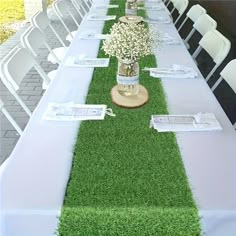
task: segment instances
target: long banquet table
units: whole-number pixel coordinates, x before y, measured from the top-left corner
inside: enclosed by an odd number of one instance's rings
[[[62,206],[67,183],[69,177],[73,155],[73,146],[75,142],[80,122],[47,121],[41,119],[49,102],[66,103],[64,102],[84,103],[93,73],[93,68],[79,68],[67,67],[62,64],[55,79],[45,93],[11,155],[5,163],[0,167],[0,235],[5,236],[52,236],[57,228],[58,218]],[[200,215],[203,232],[211,236],[234,236],[236,231],[236,133],[232,125],[218,102],[208,86],[184,45],[185,44],[164,46],[156,55],[158,67],[168,67],[175,63],[193,67],[199,74],[198,79],[163,79],[162,81],[170,114],[194,114],[200,112],[214,112],[224,130],[215,132],[185,132],[176,134],[177,140],[187,174]],[[97,32],[102,32],[104,22],[93,22],[85,19],[82,21],[79,31],[70,46],[66,57],[84,54],[89,57],[97,57],[100,42],[96,40],[81,40],[77,37],[81,31],[91,29]],[[180,36],[173,24],[156,24],[150,27],[157,27],[161,30],[181,40]],[[166,17],[169,13],[163,4],[164,10],[157,13]],[[97,2],[109,3],[109,0],[97,0]],[[157,14],[154,10],[148,14]]]

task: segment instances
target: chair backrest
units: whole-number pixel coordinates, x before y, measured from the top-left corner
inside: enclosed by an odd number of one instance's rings
[[[179,15],[177,19],[175,20],[174,24],[176,25],[179,20],[187,8],[189,3],[189,0],[175,0],[173,3],[174,7],[172,11],[171,10],[171,15],[175,9],[178,11]]]
[[[77,27],[79,27],[79,24],[75,18],[73,14],[69,9],[68,4],[65,0],[57,0],[52,3],[52,7],[55,13],[64,27],[67,32],[70,36],[72,39],[73,37],[73,36],[68,27],[66,23],[63,19],[63,15],[67,13],[68,14],[70,15]]]
[[[22,46],[25,48],[29,49],[31,53],[32,53],[34,57],[38,57],[37,56],[41,47],[46,41],[46,40],[42,32],[37,28],[33,27],[28,27],[23,33],[20,38]]]
[[[57,63],[60,63],[60,61],[46,41],[46,38],[45,38],[43,33],[38,28],[34,27],[29,27],[21,36],[21,43],[23,47],[28,49],[32,54],[36,58],[42,45],[44,45],[52,55]]]
[[[4,104],[2,100],[0,98],[0,109],[5,116],[8,120],[10,122],[20,135],[22,135],[23,131],[22,130],[12,117],[9,113],[4,106]]]
[[[215,63],[216,64],[207,76],[205,81],[208,81],[215,71],[223,61],[225,59],[229,52],[231,47],[231,42],[217,30],[213,30],[208,32],[207,32],[200,41],[199,43],[199,47],[197,48],[193,54],[193,58],[195,59],[199,54],[201,52],[202,48],[208,53]]]
[[[194,5],[193,5],[187,13],[188,14],[186,14],[188,18],[192,20],[194,23],[201,15],[206,14],[206,10],[201,6],[198,4]]]
[[[228,54],[230,50],[231,46],[231,42],[223,35],[218,31],[217,30],[214,30],[207,32],[200,41],[199,44],[212,58],[215,63],[219,65],[220,64],[221,64]]]
[[[72,19],[74,23],[75,23],[78,28],[79,28],[79,23],[76,19],[76,18],[68,5],[68,2],[65,0],[58,0],[52,3],[52,5],[53,9],[59,18],[59,19],[64,17],[62,16],[69,15]]]
[[[30,18],[30,22],[32,26],[34,26],[40,29],[42,32],[49,26],[50,22],[50,21],[46,13],[42,11],[38,11],[37,13]]]
[[[10,82],[11,87],[16,91],[18,90],[20,85],[22,81],[25,76],[29,71],[35,65],[35,61],[25,48],[25,50],[13,50],[3,58],[0,64],[0,68],[1,76],[3,82],[7,87],[8,89]]]
[[[196,21],[193,26],[199,33],[203,36],[209,31],[216,29],[217,25],[217,22],[211,17],[207,14],[204,14],[200,16]]]
[[[220,74],[224,79],[230,86],[236,94],[236,59],[235,59],[231,61],[226,65],[226,66],[221,72]]]
[[[9,91],[16,99],[28,115],[31,116],[32,113],[22,100],[17,93],[16,93],[19,88],[21,82],[25,76],[30,70],[33,66],[47,85],[50,83],[50,79],[48,77],[37,62],[35,60],[32,56],[27,49],[15,47],[4,57],[0,63],[0,77],[2,81]]]
[[[206,10],[201,6],[199,4],[193,5],[188,12],[187,11],[186,17],[178,29],[179,32],[181,29],[188,19],[189,19],[194,22],[198,19],[201,15],[206,14]]]
[[[49,84],[50,80],[36,61],[31,55],[26,48],[13,48],[2,60],[0,63],[0,75],[3,82],[9,90],[9,91],[13,93],[19,89],[20,84],[25,76],[30,70],[33,66],[44,80]]]
[[[174,0],[173,4],[175,9],[177,10],[180,15],[182,15],[187,8],[188,4],[189,4],[189,0]]]
[[[236,72],[236,59],[235,59],[231,61],[230,61],[221,72],[220,74],[221,76],[212,87],[211,90],[214,91],[223,79],[227,82],[234,92],[235,94],[236,92],[236,76],[235,78]]]
[[[30,18],[30,22],[32,26],[39,28],[42,33],[44,34],[45,29],[48,27],[50,28],[56,37],[62,45],[62,46],[66,47],[66,46],[62,39],[52,25],[47,15],[44,11],[40,11],[38,12]]]

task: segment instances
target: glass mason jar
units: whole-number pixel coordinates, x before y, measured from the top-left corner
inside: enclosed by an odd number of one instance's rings
[[[127,0],[126,4],[125,13],[127,15],[137,15],[137,5],[135,0]]]
[[[136,95],[139,91],[139,65],[137,61],[121,60],[120,58],[118,61],[117,81],[118,92],[123,96],[131,96]]]

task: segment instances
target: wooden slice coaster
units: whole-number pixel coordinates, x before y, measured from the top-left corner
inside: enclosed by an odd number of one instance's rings
[[[112,102],[118,106],[126,108],[135,108],[140,107],[147,103],[147,102],[149,99],[149,95],[147,90],[144,86],[140,85],[139,86],[139,92],[137,95],[131,96],[123,96],[118,92],[117,85],[112,88],[111,93]]]
[[[143,22],[143,17],[137,16],[123,16],[119,18],[119,21],[123,23],[134,23],[138,24]]]

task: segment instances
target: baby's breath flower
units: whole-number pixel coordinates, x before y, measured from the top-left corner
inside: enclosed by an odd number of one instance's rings
[[[160,41],[158,41],[158,33],[151,31],[142,24],[128,23],[130,24],[120,23],[120,22],[113,25],[110,31],[110,37],[106,40],[104,42],[102,47],[106,54],[116,57],[123,60],[137,61],[141,57],[152,54],[153,48],[159,47]]]

